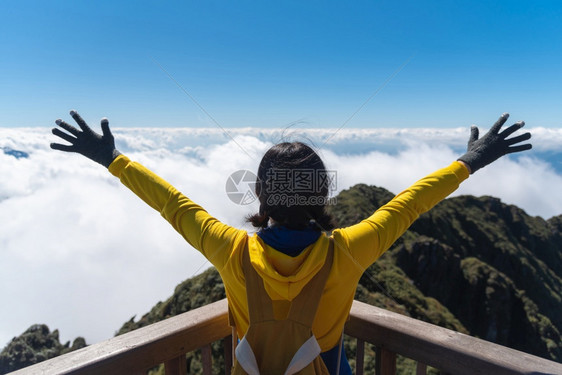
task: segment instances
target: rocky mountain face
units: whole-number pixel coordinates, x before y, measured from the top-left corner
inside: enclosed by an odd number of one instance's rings
[[[529,216],[519,208],[502,204],[498,199],[490,197],[475,198],[466,196],[448,200],[413,225],[412,231],[427,238],[415,243],[407,243],[393,252],[397,263],[416,284],[423,293],[439,300],[468,328],[471,334],[510,347],[558,361],[562,360],[562,271],[562,234],[560,230],[561,215],[547,220]],[[444,276],[436,262],[440,256],[452,259],[446,264],[449,274]],[[444,223],[450,223],[446,229]]]
[[[397,266],[423,295],[438,300],[472,335],[552,360],[562,361],[562,245],[562,215],[546,220],[539,217],[531,217],[518,207],[503,204],[498,198],[463,196],[448,199],[437,205],[434,209],[420,217],[383,257],[387,261]],[[365,217],[368,211],[386,202],[391,195],[379,188],[358,185],[341,193],[334,211],[343,226],[348,225],[359,219],[352,207],[365,207],[362,213]]]
[[[562,215],[546,220],[528,215],[517,207],[504,204],[496,198],[464,196],[446,199],[428,213],[421,216],[401,238],[376,262],[364,274],[357,289],[356,299],[441,326],[462,332],[555,361],[562,362]],[[215,269],[209,270],[178,285],[170,299],[157,304],[145,315],[137,321],[133,318],[119,330],[120,334],[221,299],[225,297],[223,283]],[[365,218],[394,196],[382,188],[360,184],[339,193],[336,205],[329,207],[341,227],[351,225]],[[199,353],[188,353],[188,361],[191,371],[196,372],[200,367]],[[222,364],[222,353],[217,342],[213,349],[216,359],[214,364],[217,374]],[[414,364],[399,358],[399,373],[408,373]],[[354,341],[348,340],[346,347],[352,363],[354,354]],[[372,350],[367,348],[366,372],[370,370]]]

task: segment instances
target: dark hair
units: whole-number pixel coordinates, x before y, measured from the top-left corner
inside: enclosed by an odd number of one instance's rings
[[[330,187],[330,178],[322,160],[312,148],[301,142],[284,142],[273,146],[266,152],[261,161],[258,170],[255,191],[260,203],[259,212],[247,217],[247,221],[252,223],[255,228],[266,228],[270,218],[279,224],[292,229],[303,229],[308,227],[312,221],[319,230],[332,230],[334,226],[334,219],[326,210],[326,204]],[[306,178],[305,186],[294,184],[299,178]]]

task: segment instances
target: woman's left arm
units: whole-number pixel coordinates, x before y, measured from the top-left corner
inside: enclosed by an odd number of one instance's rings
[[[227,225],[208,214],[203,208],[192,201],[167,182],[140,164],[132,161],[118,151],[115,147],[114,138],[109,128],[109,123],[106,118],[102,119],[101,124],[103,135],[98,134],[91,129],[76,111],[69,112],[79,126],[81,130],[59,119],[55,123],[68,132],[64,132],[57,128],[53,129],[53,133],[71,145],[52,143],[51,148],[62,151],[78,153],[108,168],[111,173],[120,179],[123,184],[164,217],[185,240],[198,250],[214,265],[220,270],[229,259],[231,249],[246,238],[246,232]]]
[[[109,171],[114,175],[119,178],[122,183],[152,208],[158,211],[189,244],[199,251],[214,265],[221,270],[228,260],[231,252],[240,242],[246,240],[247,232],[225,224],[212,216],[204,209],[179,191],[166,181],[139,163],[130,160],[125,155],[119,155],[109,167]]]

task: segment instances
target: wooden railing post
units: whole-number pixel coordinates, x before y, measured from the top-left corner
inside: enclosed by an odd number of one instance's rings
[[[376,352],[376,375],[396,375],[396,353],[388,350],[383,347],[377,347]]]
[[[356,352],[356,375],[363,375],[364,371],[364,353],[365,343],[362,339],[357,339]]]
[[[233,350],[232,345],[232,336],[226,336],[222,341],[222,342],[224,349],[224,359],[225,371],[225,375],[230,375],[231,373],[232,368],[233,364],[232,361],[233,357],[232,354]]]
[[[424,364],[420,362],[417,362],[416,371],[416,375],[426,375],[427,373],[427,365]]]
[[[201,348],[202,353],[202,357],[203,375],[212,375],[212,356],[211,345],[209,344],[210,345],[206,345]]]
[[[164,364],[165,370],[165,375],[187,375],[187,366],[186,362],[185,355],[184,355],[177,357],[165,362]]]

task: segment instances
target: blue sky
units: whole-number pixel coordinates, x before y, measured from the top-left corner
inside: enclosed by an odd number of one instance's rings
[[[461,2],[378,1],[362,2],[304,1],[265,2],[251,1],[47,1],[5,0],[0,3],[0,126],[52,126],[56,117],[70,118],[67,110],[75,108],[96,125],[102,116],[108,116],[113,127],[197,127],[216,126],[161,69],[160,65],[224,127],[284,127],[298,120],[299,126],[317,128],[340,127],[372,94],[380,91],[345,127],[431,127],[488,126],[504,111],[511,112],[513,120],[525,119],[529,126],[562,127],[562,3],[558,1],[485,1]],[[385,81],[399,71],[383,88]]]

